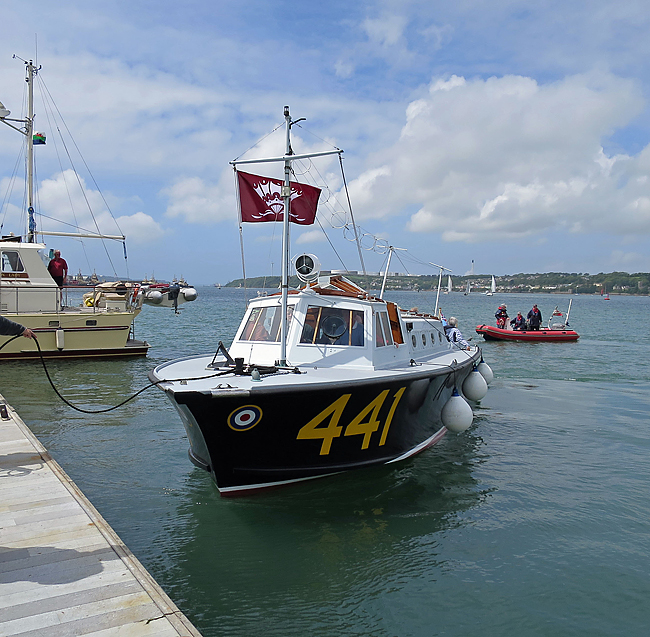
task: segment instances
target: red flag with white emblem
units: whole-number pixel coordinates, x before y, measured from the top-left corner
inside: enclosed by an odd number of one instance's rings
[[[239,193],[241,222],[258,222],[277,221],[282,222],[284,217],[284,200],[282,196],[283,180],[274,179],[237,171]],[[302,225],[310,225],[314,223],[316,211],[321,189],[313,186],[296,182],[290,182],[291,191],[290,200],[290,222]]]

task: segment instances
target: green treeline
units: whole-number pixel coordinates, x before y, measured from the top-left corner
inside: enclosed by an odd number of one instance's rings
[[[559,273],[554,272],[529,274],[523,273],[495,277],[498,292],[525,293],[554,293],[587,294],[609,293],[618,294],[647,295],[650,282],[650,273],[634,273],[618,272],[591,274],[587,273]],[[387,277],[386,288],[390,290],[435,290],[438,284],[438,276],[418,276],[396,275]],[[462,292],[466,290],[467,282],[471,283],[471,290],[475,292],[488,291],[491,281],[491,275],[456,276],[452,274],[453,292]],[[365,276],[357,274],[344,275],[365,289],[380,290],[383,277],[375,274]],[[278,288],[280,284],[280,276],[252,277],[246,280],[246,288]],[[226,287],[244,287],[243,279],[237,279],[228,283]],[[296,276],[290,278],[290,287],[302,285]],[[443,278],[443,287],[446,287],[447,279],[446,274]]]

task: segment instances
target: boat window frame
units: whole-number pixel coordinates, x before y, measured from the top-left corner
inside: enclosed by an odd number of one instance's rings
[[[15,274],[20,275],[26,273],[25,267],[19,252],[18,250],[12,250],[2,249],[0,252],[1,271],[4,276],[6,274],[11,275]],[[9,255],[15,255],[16,262],[14,266]],[[6,263],[10,268],[9,270],[4,267]]]
[[[302,327],[298,341],[299,345],[322,345],[338,347],[366,347],[365,321],[366,313],[364,309],[357,309],[346,307],[336,307],[317,305],[308,305],[305,311]],[[324,334],[319,334],[321,322],[329,316],[339,316],[347,326],[345,332],[334,342]],[[361,328],[362,343],[352,343],[352,339],[356,316],[361,318]],[[348,342],[338,342],[345,338]]]
[[[375,346],[378,348],[386,346],[386,340],[384,335],[381,322],[382,323],[379,312],[375,312]]]
[[[387,347],[394,344],[392,331],[389,317],[388,312],[380,311],[377,313],[380,317],[381,322],[384,333],[384,337]]]
[[[280,343],[281,317],[282,305],[264,305],[262,306],[252,307],[244,323],[237,340],[240,342],[251,343],[249,342],[262,343]],[[295,304],[287,305],[287,333],[290,329],[295,309]],[[267,335],[267,338],[252,338],[258,327],[261,327]],[[272,310],[273,314],[271,318],[270,331],[266,328],[265,324],[268,310]],[[261,332],[256,335],[261,335]],[[253,322],[251,325],[251,318]],[[248,337],[246,334],[248,330]]]

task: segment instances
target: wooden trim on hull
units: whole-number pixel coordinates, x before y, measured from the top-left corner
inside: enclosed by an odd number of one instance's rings
[[[104,349],[100,348],[93,349],[73,350],[48,350],[42,351],[43,358],[48,359],[96,358],[105,358],[137,356],[146,356],[150,345],[145,341],[128,341],[125,347]],[[39,350],[35,349],[31,351],[11,352],[7,353],[0,351],[0,360],[25,360],[40,359]]]
[[[476,327],[476,332],[482,335],[487,340],[498,340],[528,342],[568,342],[578,340],[579,334],[572,330],[552,330],[548,329],[532,330],[507,330],[489,325],[480,325]]]

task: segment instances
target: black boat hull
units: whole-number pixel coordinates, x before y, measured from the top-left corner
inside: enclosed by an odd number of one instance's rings
[[[326,383],[302,387],[288,386],[267,391],[261,386],[259,391],[210,394],[195,392],[166,392],[180,413],[190,441],[190,457],[195,464],[211,472],[222,495],[235,496],[285,484],[358,468],[384,464],[407,458],[438,441],[446,431],[441,422],[441,410],[452,394],[454,386],[461,390],[463,380],[473,368],[473,361],[468,360],[452,372],[448,369],[397,375],[387,380],[370,379],[352,384]]]

